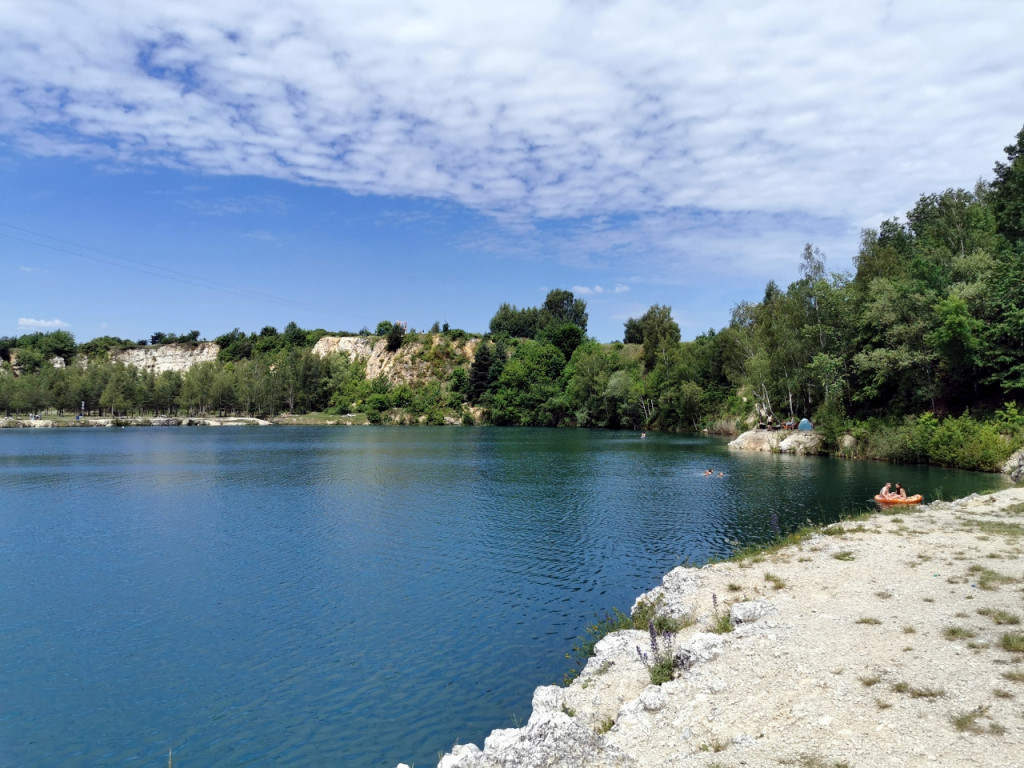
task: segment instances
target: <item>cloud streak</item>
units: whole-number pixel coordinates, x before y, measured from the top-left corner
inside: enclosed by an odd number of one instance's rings
[[[70,327],[68,323],[56,318],[51,320],[45,320],[19,317],[17,323],[19,329],[26,330],[53,330]]]
[[[907,2],[735,3],[728,12],[710,2],[527,2],[503,8],[491,4],[294,1],[255,13],[250,2],[103,3],[41,0],[0,5],[0,43],[6,59],[0,129],[28,154],[88,156],[116,164],[154,164],[215,174],[251,174],[343,189],[353,193],[448,199],[511,223],[621,215],[660,216],[691,208],[731,212],[786,213],[859,220],[904,209],[920,192],[968,184],[989,167],[1022,119],[1007,94],[1020,92],[1024,70],[1013,35],[1024,26],[1024,7],[1000,2],[944,3],[926,13]]]

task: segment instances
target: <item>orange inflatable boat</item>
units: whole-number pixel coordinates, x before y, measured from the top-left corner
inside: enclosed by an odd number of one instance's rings
[[[881,504],[917,504],[922,502],[923,497],[920,493],[915,495],[902,498],[898,497],[888,498],[884,498],[879,495],[875,495],[874,500]]]

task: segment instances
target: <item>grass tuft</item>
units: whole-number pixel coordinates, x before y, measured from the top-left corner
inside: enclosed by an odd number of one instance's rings
[[[784,588],[786,584],[784,580],[778,576],[770,572],[765,572],[764,577],[765,581],[771,583],[773,589],[780,590]]]
[[[1024,633],[1020,632],[1009,632],[1003,634],[1000,639],[1000,645],[1005,650],[1016,653],[1024,653]]]
[[[943,633],[944,637],[949,640],[955,640],[973,638],[977,636],[977,633],[971,630],[957,626],[952,626],[945,629]]]
[[[855,559],[853,552],[847,550],[843,550],[832,555],[833,558],[842,561],[851,561]]]

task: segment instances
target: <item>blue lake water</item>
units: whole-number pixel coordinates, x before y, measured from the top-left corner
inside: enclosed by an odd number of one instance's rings
[[[164,766],[173,747],[175,766],[356,766],[435,765],[440,753],[528,717],[534,687],[560,681],[569,664],[565,657],[585,625],[614,605],[624,610],[674,566],[729,554],[729,543],[770,539],[773,512],[784,530],[862,510],[885,480],[900,481],[913,493],[952,498],[1005,484],[998,476],[832,459],[729,452],[721,439],[596,431],[468,428],[279,428],[2,430],[0,434],[0,758],[1,766]],[[708,467],[727,473],[723,479],[701,476]]]

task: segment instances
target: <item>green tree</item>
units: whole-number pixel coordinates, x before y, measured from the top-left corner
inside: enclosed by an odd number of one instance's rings
[[[1016,143],[1005,147],[1007,162],[997,162],[994,167],[995,177],[991,185],[990,203],[999,232],[1012,242],[1024,239],[1024,128],[1016,135]]]

